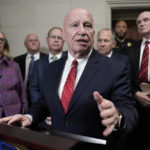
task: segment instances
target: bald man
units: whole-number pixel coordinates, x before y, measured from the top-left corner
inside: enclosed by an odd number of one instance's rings
[[[86,9],[72,9],[65,17],[64,22],[63,34],[68,47],[68,55],[48,65],[44,73],[45,75],[43,82],[43,89],[41,99],[34,105],[31,108],[28,115],[21,115],[19,114],[8,118],[0,119],[0,123],[5,122],[12,124],[13,122],[20,121],[22,126],[26,126],[33,125],[46,118],[50,113],[52,120],[52,128],[57,130],[98,138],[108,138],[108,142],[106,146],[96,145],[89,146],[85,149],[106,149],[108,148],[117,150],[117,145],[113,135],[114,132],[119,135],[130,132],[136,124],[137,114],[132,97],[129,81],[128,73],[125,65],[116,63],[116,61],[101,55],[93,49],[94,36],[93,19],[91,14]],[[114,139],[112,144],[108,143]]]

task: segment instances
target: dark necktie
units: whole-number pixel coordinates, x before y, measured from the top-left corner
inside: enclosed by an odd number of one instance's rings
[[[149,53],[149,47],[148,46],[149,42],[147,40],[145,43],[145,46],[142,58],[141,67],[139,73],[139,79],[140,83],[144,82],[147,83],[148,81],[148,67]]]
[[[62,105],[64,109],[64,111],[66,114],[70,101],[73,94],[75,81],[77,69],[77,64],[78,64],[77,60],[74,60],[72,64],[73,64],[71,69],[66,80],[62,93],[61,100]]]
[[[31,60],[29,66],[28,76],[28,80],[29,80],[32,74],[33,70],[34,60],[34,56],[31,56]]]

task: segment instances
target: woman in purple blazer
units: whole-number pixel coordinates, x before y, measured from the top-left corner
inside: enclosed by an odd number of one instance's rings
[[[9,54],[9,45],[7,40],[4,34],[0,30],[0,118],[7,116],[10,116],[18,113],[22,113],[26,112],[28,108],[28,104],[24,87],[24,84],[22,80],[21,73],[19,67],[11,58]]]

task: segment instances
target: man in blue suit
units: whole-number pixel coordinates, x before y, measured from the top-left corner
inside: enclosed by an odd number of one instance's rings
[[[54,129],[97,138],[109,137],[113,140],[113,132],[116,132],[121,135],[121,130],[124,134],[131,131],[137,123],[137,112],[134,106],[134,100],[133,102],[129,81],[128,72],[124,63],[118,63],[114,60],[101,55],[93,49],[94,36],[93,21],[91,14],[86,9],[72,9],[66,16],[64,20],[64,38],[68,46],[68,55],[48,65],[44,72],[43,87],[40,100],[30,108],[28,115],[23,115],[19,114],[6,118],[0,119],[0,123],[5,122],[9,124],[19,121],[23,127],[36,124],[47,117],[50,114],[52,118],[52,123],[51,128]],[[77,72],[74,87],[74,91],[67,109],[64,109],[62,105],[62,93],[64,93],[64,87],[68,75],[72,66],[72,61],[77,63],[77,70],[74,68]],[[107,146],[102,147],[98,145],[98,149],[116,149],[113,141],[109,146],[109,141]]]
[[[29,84],[29,89],[31,102],[32,104],[36,102],[39,98],[41,89],[42,88],[43,78],[43,72],[46,66],[50,63],[56,60],[56,59],[60,59],[61,57],[65,55],[65,53],[61,51],[63,51],[64,42],[63,35],[63,30],[59,27],[54,27],[50,29],[47,35],[46,41],[49,49],[49,54],[46,56],[42,58],[35,62],[32,75],[31,76]]]
[[[54,27],[50,29],[47,35],[46,40],[49,50],[49,54],[46,56],[42,58],[35,62],[32,75],[31,76],[29,84],[29,92],[31,104],[33,104],[37,102],[37,101],[40,97],[40,93],[42,88],[43,78],[43,72],[46,66],[50,63],[51,63],[56,60],[59,59],[65,55],[65,52],[61,52],[63,51],[64,42],[63,35],[63,30],[59,27]],[[49,126],[51,124],[51,118],[49,117],[47,117],[45,121]],[[43,122],[39,125],[44,128],[47,128],[50,127],[45,124],[45,122]]]

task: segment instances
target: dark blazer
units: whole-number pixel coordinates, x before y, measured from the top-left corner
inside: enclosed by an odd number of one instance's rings
[[[125,55],[115,52],[113,52],[111,58],[115,59],[120,62],[118,62],[118,63],[122,62],[120,63],[124,63],[127,67],[129,71],[129,76],[130,80],[132,80],[132,76],[131,65],[129,57],[128,57]]]
[[[43,57],[42,58],[35,62],[32,75],[31,74],[31,78],[29,82],[29,90],[31,104],[32,103],[38,102],[36,101],[38,100],[40,96],[40,92],[42,87],[43,81],[43,72],[45,69],[45,68],[49,63],[49,55],[47,55]],[[66,53],[68,52],[63,52],[62,55],[62,57],[68,54]]]
[[[126,56],[125,55],[114,52],[113,51],[111,58],[115,59],[122,62],[126,64],[130,64],[129,58]]]
[[[133,92],[135,93],[137,91],[141,91],[140,87],[139,86],[139,78],[138,80],[139,76],[139,66],[140,58],[140,54],[141,42],[143,41],[139,41],[134,47],[135,48],[131,51],[130,51],[129,55],[130,54],[129,56],[131,61],[132,78],[132,84]]]
[[[14,58],[13,60],[18,63],[20,68],[23,80],[24,82],[25,78],[25,72],[26,64],[26,60],[27,52],[26,54],[20,55]],[[46,55],[48,54],[42,53],[40,51],[40,58]]]
[[[43,120],[50,114],[52,120],[52,124],[51,128],[67,132],[99,138],[103,138],[102,133],[105,127],[101,123],[101,119],[98,108],[97,109],[97,104],[93,97],[93,92],[98,91],[106,99],[111,100],[118,109],[123,115],[125,118],[126,124],[124,133],[130,132],[136,124],[138,116],[136,110],[134,106],[134,102],[131,95],[131,90],[129,82],[128,72],[125,64],[121,63],[116,63],[116,60],[108,58],[99,54],[99,53],[94,50],[91,55],[83,72],[74,92],[67,112],[65,115],[58,94],[58,90],[59,84],[66,60],[67,56],[63,57],[60,59],[48,65],[44,72],[43,85],[43,89],[40,100],[32,106],[29,112],[33,117],[33,124],[37,124],[39,122]]]

